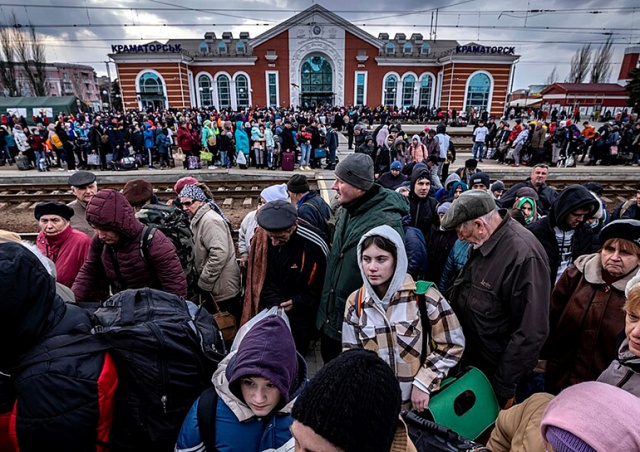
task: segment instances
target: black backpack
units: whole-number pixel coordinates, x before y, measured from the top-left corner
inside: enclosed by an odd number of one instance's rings
[[[211,377],[225,352],[222,336],[209,312],[175,295],[152,289],[145,288],[120,292],[101,304],[100,308],[95,312],[93,333],[107,344],[118,371],[119,380],[115,403],[111,439],[112,450],[135,450],[172,451],[185,416],[194,402],[204,389],[211,386]]]

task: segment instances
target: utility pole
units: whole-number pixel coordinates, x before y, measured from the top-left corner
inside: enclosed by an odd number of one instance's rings
[[[109,82],[108,89],[108,98],[110,111],[113,111],[112,98],[112,82],[110,70],[110,66],[108,61],[105,62],[106,66],[107,74]]]

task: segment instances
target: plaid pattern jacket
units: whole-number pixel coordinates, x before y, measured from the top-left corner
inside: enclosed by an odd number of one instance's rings
[[[401,288],[392,298],[385,313],[383,307],[373,301],[367,290],[363,287],[362,305],[358,316],[356,295],[357,291],[350,295],[346,304],[342,335],[343,350],[355,348],[362,348],[374,351],[390,366],[399,381],[403,400],[403,409],[410,408],[412,386],[414,385],[425,392],[430,393],[439,389],[440,383],[450,369],[458,363],[464,351],[465,339],[459,322],[451,307],[434,285],[427,292],[425,297],[427,312],[431,326],[431,337],[427,339],[426,358],[422,360],[423,329],[415,291],[416,285],[410,275],[406,276]]]

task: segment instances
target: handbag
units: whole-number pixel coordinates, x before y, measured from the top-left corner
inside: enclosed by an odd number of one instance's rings
[[[456,377],[445,379],[441,384],[440,390],[431,394],[429,402],[429,411],[435,422],[452,430],[462,436],[469,439],[474,440],[495,422],[500,410],[497,400],[491,385],[487,378],[479,369],[472,367],[464,368]]]
[[[314,150],[314,154],[315,158],[326,158],[327,154],[326,153],[326,149],[324,148],[317,148]]]
[[[227,311],[222,311],[214,300],[210,296],[209,299],[216,312],[212,316],[222,335],[225,343],[228,347],[232,343],[238,331],[238,329],[235,317]],[[203,295],[199,295],[199,305],[204,305]]]
[[[201,151],[200,154],[200,159],[206,161],[210,162],[213,161],[213,153],[206,151]]]

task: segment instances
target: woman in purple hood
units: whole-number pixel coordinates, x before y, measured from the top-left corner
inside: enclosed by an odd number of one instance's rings
[[[275,316],[269,316],[260,321],[244,336],[237,349],[222,360],[212,378],[213,387],[204,392],[192,407],[182,426],[175,449],[176,452],[197,451],[241,452],[258,451],[282,446],[292,437],[289,428],[292,422],[291,409],[296,398],[306,383],[306,362],[296,351],[291,332],[283,319]]]

